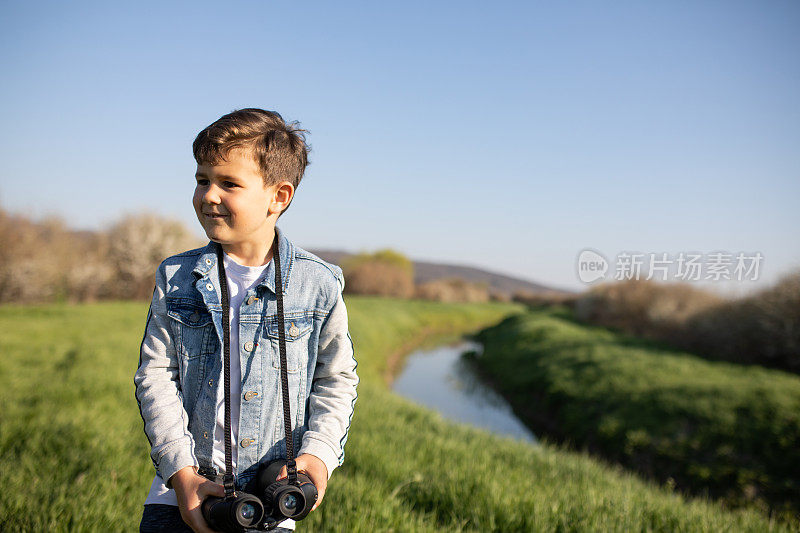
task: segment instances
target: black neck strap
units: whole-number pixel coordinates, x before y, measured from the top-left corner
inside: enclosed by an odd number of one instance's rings
[[[281,385],[283,405],[283,412],[285,435],[288,480],[290,484],[297,485],[297,473],[294,455],[294,441],[292,437],[290,410],[291,409],[288,385],[287,357],[283,300],[283,289],[280,258],[278,251],[278,236],[276,231],[274,251],[273,255],[275,271],[276,300],[277,308],[279,345],[281,372]]]
[[[231,420],[230,373],[230,304],[227,280],[224,266],[222,245],[218,244],[217,249],[218,270],[222,301],[223,358],[224,376],[224,409],[225,413],[224,422],[225,464],[225,472],[223,479],[226,497],[235,494],[235,476],[232,465]]]
[[[224,378],[225,444],[225,472],[223,479],[226,496],[232,496],[235,492],[235,476],[232,465],[231,420],[230,367],[230,301],[226,274],[224,266],[222,245],[217,244],[217,259],[222,301],[223,357]],[[277,306],[278,329],[281,372],[281,391],[283,403],[283,413],[286,441],[288,482],[297,485],[297,472],[294,457],[294,451],[291,424],[286,353],[285,326],[283,303],[283,289],[281,275],[278,234],[276,229],[273,245],[273,255],[275,271],[275,287]]]

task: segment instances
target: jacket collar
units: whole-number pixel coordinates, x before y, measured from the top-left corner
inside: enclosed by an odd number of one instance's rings
[[[286,294],[288,285],[290,280],[290,275],[294,260],[294,249],[293,245],[280,229],[276,225],[275,230],[278,239],[281,268],[281,279],[283,286],[283,293]],[[201,277],[206,277],[212,270],[216,275],[217,263],[217,253],[216,249],[217,245],[214,241],[210,241],[202,250],[195,264],[193,272],[197,274]],[[265,275],[259,286],[268,288],[271,292],[275,293],[275,281],[274,258],[269,264],[265,271]]]

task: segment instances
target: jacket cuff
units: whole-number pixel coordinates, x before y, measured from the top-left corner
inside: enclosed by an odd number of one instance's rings
[[[167,450],[159,459],[157,468],[159,475],[164,481],[167,488],[172,489],[171,477],[178,471],[188,466],[200,467],[191,449],[181,445],[175,445]]]
[[[313,455],[321,460],[326,466],[329,480],[334,469],[339,466],[339,461],[335,450],[327,443],[323,440],[318,439],[306,432],[303,438],[303,443],[298,455],[306,453]]]

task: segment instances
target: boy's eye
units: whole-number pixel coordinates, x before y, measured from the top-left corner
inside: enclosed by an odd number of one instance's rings
[[[224,181],[223,184],[224,186],[230,188],[239,186],[237,184],[231,181]]]
[[[208,180],[207,179],[199,178],[195,181],[197,181],[197,185],[204,186],[208,184]]]

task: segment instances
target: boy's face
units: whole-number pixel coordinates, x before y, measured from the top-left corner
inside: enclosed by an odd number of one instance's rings
[[[261,246],[272,241],[277,216],[285,205],[285,191],[276,197],[276,192],[284,182],[266,188],[258,165],[248,152],[241,150],[232,150],[228,155],[228,161],[223,161],[218,164],[198,164],[196,175],[196,187],[193,198],[193,203],[197,216],[209,239],[223,244],[226,251],[233,250],[243,246]]]

